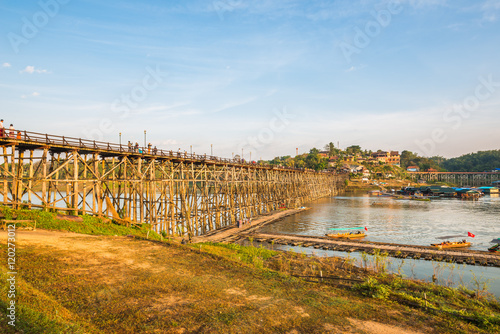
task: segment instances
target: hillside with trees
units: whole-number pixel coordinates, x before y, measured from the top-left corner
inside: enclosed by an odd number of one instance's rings
[[[432,168],[438,171],[446,171],[441,165],[446,159],[442,157],[438,156],[433,157],[429,158],[425,157],[421,157],[417,154],[406,150],[401,153],[401,167],[405,169],[410,166],[418,166],[421,171],[426,171]]]
[[[288,156],[277,157],[272,160],[266,162],[273,165],[321,170],[328,168],[339,168],[346,164],[362,164],[371,170],[379,172],[376,167],[383,167],[382,163],[374,163],[369,160],[373,152],[368,150],[364,150],[358,145],[353,145],[343,150],[335,147],[333,143],[326,144],[322,152],[316,148],[312,148],[309,152],[294,157]],[[455,158],[447,159],[440,156],[426,157],[422,157],[412,151],[404,150],[400,156],[400,166],[402,170],[396,171],[399,167],[390,171],[394,175],[406,170],[410,166],[418,166],[421,171],[427,171],[431,169],[442,172],[478,172],[491,171],[500,167],[500,150],[481,151],[460,156]],[[389,165],[384,167],[388,170],[381,169],[380,172],[389,173]],[[379,150],[375,153],[383,151]]]
[[[473,172],[480,172],[491,171],[497,168],[500,168],[500,150],[490,150],[488,151],[480,151],[476,153],[467,154],[456,158],[446,159],[441,163],[442,167],[451,172],[462,172],[466,171]]]
[[[274,165],[292,167],[313,169],[318,171],[326,169],[328,166],[328,159],[319,155],[319,150],[313,147],[308,154],[297,155],[297,156],[293,158],[290,156],[275,157],[275,158],[267,163]]]

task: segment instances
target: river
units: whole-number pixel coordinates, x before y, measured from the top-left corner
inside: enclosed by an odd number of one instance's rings
[[[321,199],[306,205],[312,209],[263,227],[259,232],[268,233],[280,233],[321,236],[328,232],[330,228],[344,228],[367,227],[367,237],[363,240],[425,246],[443,241],[442,237],[449,237],[444,240],[459,240],[466,239],[472,242],[471,250],[484,250],[493,245],[492,240],[500,237],[500,197],[486,196],[476,201],[465,201],[457,199],[439,199],[429,202],[402,200],[396,200],[389,197],[372,197],[362,194],[347,195]],[[489,286],[489,291],[500,298],[500,268],[463,265],[459,266],[420,260],[407,260],[391,259],[393,270],[401,270],[408,277],[429,280],[438,271],[441,283],[448,284],[452,281],[452,285],[464,284],[471,288],[474,275]],[[286,246],[274,246],[275,248],[290,249],[300,252],[312,253],[323,256],[348,256],[362,261],[359,253],[347,253]],[[471,232],[475,237],[467,237],[467,232]]]

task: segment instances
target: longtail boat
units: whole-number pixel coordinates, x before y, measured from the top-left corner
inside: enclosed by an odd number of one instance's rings
[[[327,237],[334,238],[361,238],[366,236],[366,234],[364,233],[339,233],[335,234],[326,234]]]
[[[500,244],[497,244],[489,248],[488,249],[489,252],[498,253],[500,253]]]
[[[458,242],[444,242],[437,244],[431,244],[432,247],[435,247],[440,249],[445,248],[459,248],[468,247],[472,244],[470,242],[464,241],[460,241]]]
[[[427,202],[432,200],[430,198],[418,197],[411,197],[410,200],[422,201],[426,201]]]

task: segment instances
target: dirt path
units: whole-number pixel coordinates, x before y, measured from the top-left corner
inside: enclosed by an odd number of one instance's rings
[[[225,240],[229,238],[235,238],[239,235],[243,233],[251,231],[257,228],[276,221],[285,217],[301,212],[309,210],[311,208],[301,208],[297,209],[291,209],[278,212],[265,216],[261,216],[255,219],[252,219],[250,223],[245,224],[239,228],[236,226],[231,227],[206,235],[193,238],[191,242],[195,243],[204,242],[219,242]]]
[[[352,305],[345,309],[311,306],[311,297],[302,301],[303,287],[284,284],[282,280],[264,276],[244,266],[227,263],[216,257],[178,245],[170,245],[121,236],[92,236],[72,233],[37,230],[16,232],[16,244],[23,281],[19,283],[19,288],[23,290],[18,304],[36,305],[37,312],[51,318],[55,313],[54,320],[80,326],[87,332],[135,332],[176,333],[199,332],[205,333],[260,332],[307,333],[311,331],[329,333],[360,333],[381,334],[396,333],[415,334],[427,332],[412,331],[408,328],[402,329],[393,319],[391,325],[375,321],[356,320],[357,309],[364,309],[364,301],[338,296],[336,292],[326,290],[317,295],[319,306],[334,303],[341,305]],[[381,319],[392,318],[390,310],[378,310]],[[1,231],[0,244],[5,245],[8,233]],[[253,222],[252,227],[270,220],[269,216]],[[272,217],[279,219],[288,212],[282,212]]]

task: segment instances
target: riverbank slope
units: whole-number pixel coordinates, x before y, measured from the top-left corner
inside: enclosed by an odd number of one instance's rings
[[[377,277],[338,258],[316,258],[298,254],[277,252],[261,248],[209,243],[185,245],[167,240],[145,240],[153,235],[131,234],[138,229],[127,230],[111,226],[94,228],[93,235],[41,230],[31,231],[17,230],[15,234],[16,255],[16,331],[27,333],[187,333],[191,332],[210,333],[438,333],[489,333],[500,331],[499,304],[483,298],[478,299],[467,293],[418,282],[405,281],[384,276]],[[14,332],[7,322],[7,286],[2,282],[0,286],[0,332]],[[0,233],[0,249],[7,254],[7,231]],[[6,261],[1,261],[1,281],[6,282],[8,269]],[[114,234],[100,235],[112,229]],[[67,222],[66,229],[77,222]]]

